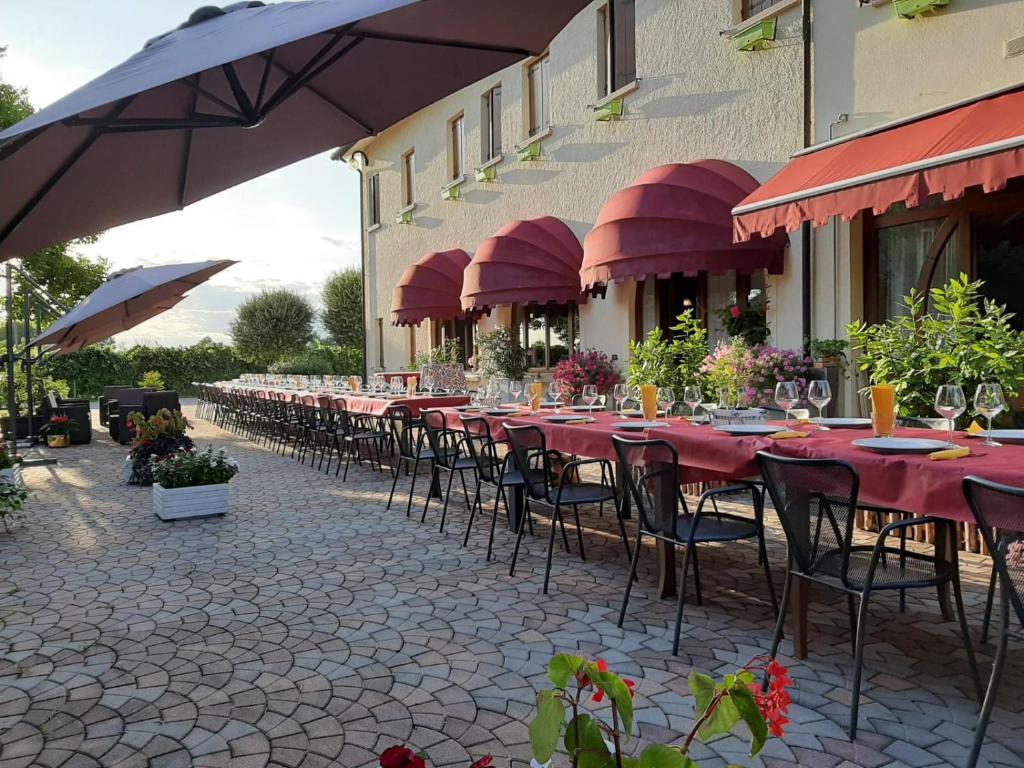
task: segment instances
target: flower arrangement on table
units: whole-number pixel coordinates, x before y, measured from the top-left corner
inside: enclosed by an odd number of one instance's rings
[[[725,388],[737,402],[753,407],[774,405],[774,394],[777,383],[785,381],[795,381],[802,393],[806,391],[808,373],[814,361],[800,350],[782,349],[762,344],[750,347],[737,338],[727,344],[720,343],[712,353],[705,358],[702,370],[708,384],[715,394]]]
[[[239,471],[238,464],[221,449],[216,450],[211,446],[202,451],[186,451],[163,456],[155,456],[150,457],[151,473],[154,481],[167,489],[192,487],[228,483]]]
[[[591,349],[581,352],[573,352],[557,364],[553,373],[553,379],[562,386],[562,391],[576,396],[581,394],[584,386],[595,385],[600,396],[606,394],[623,380],[615,365],[604,352]]]
[[[612,672],[605,660],[591,660],[568,654],[558,654],[549,661],[548,677],[554,687],[538,694],[536,715],[528,725],[533,765],[550,766],[561,742],[570,765],[576,768],[700,768],[688,754],[695,740],[705,742],[731,733],[742,720],[750,734],[750,757],[760,754],[769,736],[783,737],[791,698],[788,690],[792,684],[787,668],[766,657],[758,657],[721,681],[692,671],[687,682],[695,700],[695,725],[679,745],[656,744],[646,747],[637,758],[625,755],[624,746],[632,734],[635,682]],[[380,768],[427,768],[424,758],[404,745],[391,747],[380,756]],[[494,764],[491,755],[475,761],[469,768],[488,768]],[[607,702],[604,718],[597,714],[598,705]]]
[[[767,314],[769,307],[768,296],[763,292],[757,289],[751,291],[746,307],[741,307],[735,299],[728,306],[714,310],[715,314],[731,337],[742,339],[747,344],[753,346],[765,343],[770,335],[770,330],[767,320]]]
[[[131,466],[129,484],[151,485],[153,481],[151,457],[164,457],[193,450],[194,444],[186,432],[192,426],[180,411],[163,408],[147,419],[141,412],[133,412],[129,414],[126,424],[129,429],[136,429],[129,460]]]

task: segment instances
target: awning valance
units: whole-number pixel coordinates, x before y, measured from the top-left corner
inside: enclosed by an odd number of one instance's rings
[[[880,214],[897,202],[913,208],[937,193],[947,200],[960,198],[968,187],[980,185],[987,193],[1004,188],[1009,179],[1024,175],[1024,86],[993,94],[850,136],[798,154],[775,176],[734,208],[734,237],[740,242],[756,234],[767,235],[782,227],[791,232],[807,221],[820,225],[836,214],[847,221],[864,209]]]
[[[425,319],[443,321],[452,319],[463,314],[460,300],[464,271],[470,262],[469,254],[460,248],[446,251],[429,253],[405,270],[393,292],[392,319],[394,325],[418,325]]]
[[[481,243],[465,273],[461,300],[463,309],[476,313],[487,313],[493,306],[513,304],[585,302],[587,296],[580,291],[579,276],[583,252],[577,237],[565,223],[555,217],[543,217],[538,219],[510,222],[494,236]]]
[[[584,257],[580,278],[583,289],[595,291],[611,282],[619,282],[628,278],[641,279],[653,275],[717,273],[733,270],[747,273],[762,268],[779,275],[783,269],[786,236],[780,236],[739,244],[733,242],[731,209],[757,187],[757,181],[741,168],[722,160],[703,160],[686,164],[670,164],[657,167],[645,173],[606,202],[584,244]]]

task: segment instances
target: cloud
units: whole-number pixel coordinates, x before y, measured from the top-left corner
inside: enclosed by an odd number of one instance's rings
[[[6,54],[0,61],[0,74],[5,80],[18,87],[29,89],[32,104],[37,108],[45,107],[98,76],[100,71],[85,66],[75,65],[58,66],[38,60],[20,48],[8,47]]]

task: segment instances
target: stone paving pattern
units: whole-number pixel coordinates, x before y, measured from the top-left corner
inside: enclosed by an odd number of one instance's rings
[[[91,446],[61,450],[59,464],[26,472],[33,493],[26,528],[0,538],[0,766],[239,766],[373,766],[383,748],[403,741],[426,753],[433,768],[466,768],[473,759],[492,752],[499,768],[529,766],[526,723],[552,653],[569,650],[607,659],[614,669],[638,680],[637,713],[640,735],[630,746],[677,739],[693,722],[685,678],[692,668],[721,675],[770,647],[772,616],[752,545],[702,549],[705,605],[688,605],[680,657],[670,653],[673,602],[655,599],[651,567],[643,569],[624,630],[614,625],[627,566],[610,514],[584,511],[588,562],[557,552],[550,595],[541,595],[545,524],[529,539],[514,579],[506,572],[512,537],[499,528],[496,561],[485,562],[486,532],[481,525],[465,550],[460,544],[468,514],[456,496],[444,535],[433,511],[425,524],[406,519],[399,505],[384,511],[391,477],[356,467],[345,484],[200,421],[196,441],[226,447],[238,458],[243,473],[231,484],[231,512],[224,518],[163,524],[152,514],[149,490],[124,486],[119,477],[125,450],[101,435]],[[977,715],[954,623],[942,623],[932,594],[912,595],[905,615],[888,596],[873,600],[859,738],[852,745],[845,734],[852,663],[844,599],[825,592],[812,596],[812,658],[789,662],[798,685],[787,738],[770,741],[757,766],[835,768],[961,765]],[[1014,767],[1024,764],[1024,717],[1021,713],[1022,654],[1012,654],[984,753],[984,765]],[[749,763],[743,738],[729,737],[694,752],[703,768]],[[987,563],[968,555],[964,567],[972,624],[980,627]],[[781,575],[785,554],[780,530],[772,529],[771,562]],[[993,648],[981,649],[984,675]]]

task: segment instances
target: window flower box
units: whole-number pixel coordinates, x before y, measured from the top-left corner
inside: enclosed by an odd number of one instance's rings
[[[411,224],[413,220],[413,212],[415,208],[415,203],[399,210],[396,215],[395,219],[395,223],[400,224]]]
[[[224,515],[228,510],[229,498],[228,483],[167,489],[157,483],[153,485],[153,504],[156,515],[162,520],[166,521]]]
[[[465,181],[464,175],[459,177],[441,188],[442,199],[446,201],[456,201],[460,199],[460,190]]]
[[[595,121],[606,122],[620,119],[624,111],[624,100],[621,98],[615,98],[606,101],[592,108]]]
[[[750,52],[762,50],[768,47],[769,43],[776,39],[777,18],[763,20],[743,29],[734,35],[732,39],[738,51]]]
[[[520,161],[526,162],[539,160],[541,156],[541,141],[537,139],[521,147],[517,148],[517,156]]]
[[[483,164],[474,170],[475,179],[477,182],[486,183],[494,182],[497,178],[497,168],[504,156],[498,155]]]
[[[949,6],[950,0],[893,0],[894,5],[897,16],[908,19],[913,18],[924,13],[933,12],[939,8]]]

